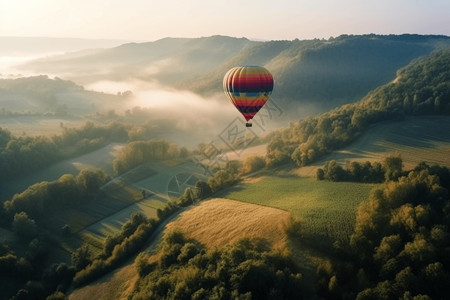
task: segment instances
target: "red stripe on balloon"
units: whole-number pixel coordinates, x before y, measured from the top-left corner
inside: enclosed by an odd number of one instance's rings
[[[257,100],[233,100],[233,104],[236,106],[263,106],[267,101],[268,100],[259,99]]]

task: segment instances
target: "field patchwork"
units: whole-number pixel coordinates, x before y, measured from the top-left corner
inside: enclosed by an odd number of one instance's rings
[[[134,213],[142,213],[149,218],[157,218],[157,209],[163,209],[168,203],[181,195],[186,187],[194,185],[197,180],[201,179],[206,180],[206,176],[202,173],[203,169],[191,162],[174,163],[170,161],[170,164],[160,163],[152,163],[144,164],[114,179],[102,188],[104,192],[104,197],[80,210],[80,214],[85,214],[87,215],[76,219],[87,221],[82,224],[73,219],[73,223],[80,232],[81,238],[86,242],[98,248],[102,245],[103,241],[108,235],[112,235],[120,231],[122,226],[130,217]]]

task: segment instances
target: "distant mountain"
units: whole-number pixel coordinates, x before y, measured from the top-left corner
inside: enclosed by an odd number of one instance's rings
[[[240,39],[220,36],[211,36],[213,37],[192,39],[186,38],[166,38],[154,42],[138,43],[129,43],[116,47],[104,50],[84,51],[50,57],[36,60],[23,66],[24,69],[53,74],[60,74],[83,85],[98,81],[106,80],[121,81],[132,79],[139,79],[147,81],[157,81],[165,85],[176,86],[178,82],[199,76],[215,68],[239,53],[244,46],[252,42],[244,38]]]
[[[0,37],[0,56],[30,56],[54,53],[69,52],[78,51],[86,49],[109,48],[125,43],[125,40],[99,39],[62,38],[37,37]]]
[[[237,65],[263,65],[271,71],[275,80],[274,98],[286,104],[311,103],[319,104],[326,109],[345,103],[353,102],[364,96],[371,90],[394,79],[399,68],[403,67],[416,58],[428,54],[437,49],[450,47],[450,37],[444,36],[402,35],[372,35],[346,35],[326,40],[304,40],[259,42],[246,39],[221,36],[194,38],[167,38],[153,42],[143,43],[131,43],[108,49],[73,53],[36,60],[21,67],[44,73],[58,74],[83,85],[102,80],[121,81],[135,79],[158,83],[179,89],[186,89],[204,95],[208,95],[222,92],[222,78],[228,69]]]

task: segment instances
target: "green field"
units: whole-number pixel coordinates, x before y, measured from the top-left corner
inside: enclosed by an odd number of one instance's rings
[[[268,176],[252,183],[242,183],[228,191],[223,196],[227,198],[246,202],[278,208],[291,212],[294,217],[303,221],[304,231],[308,235],[343,241],[347,240],[353,231],[355,222],[355,215],[358,204],[367,199],[368,199],[371,189],[377,185],[346,182],[339,182],[319,181],[309,178],[303,178],[295,176],[284,177],[272,176]]]

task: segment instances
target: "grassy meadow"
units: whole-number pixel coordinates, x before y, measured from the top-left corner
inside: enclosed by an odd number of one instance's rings
[[[259,179],[245,182],[230,189],[222,196],[230,199],[277,208],[291,212],[293,217],[302,221],[304,226],[305,234],[335,240],[347,240],[354,229],[356,209],[359,203],[366,200],[375,184],[364,184],[360,183],[320,181],[310,178],[303,178],[295,176],[266,176]]]
[[[194,239],[209,248],[217,247],[221,247],[228,244],[232,244],[243,238],[259,238],[263,237],[275,248],[283,248],[286,241],[286,237],[285,228],[289,221],[289,213],[283,210],[237,201],[227,199],[216,198],[204,201],[190,209],[181,213],[178,218],[166,226],[165,232],[169,232],[176,229],[181,230],[186,237]]]

